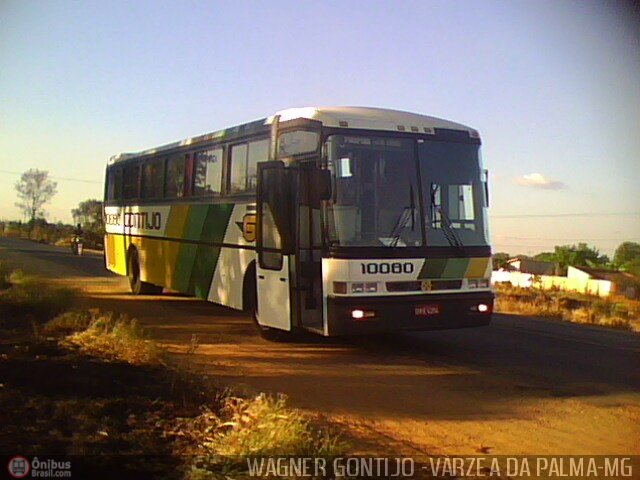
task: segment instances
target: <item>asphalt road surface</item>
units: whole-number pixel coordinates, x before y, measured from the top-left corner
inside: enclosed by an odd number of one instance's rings
[[[549,320],[496,314],[490,326],[483,328],[344,339],[307,338],[290,344],[269,343],[256,336],[250,319],[235,311],[178,295],[135,297],[127,293],[126,280],[104,271],[102,255],[91,253],[78,257],[63,249],[21,240],[0,238],[0,256],[29,270],[85,290],[89,304],[136,315],[153,337],[176,355],[183,355],[196,340],[198,347],[188,357],[204,375],[244,392],[285,392],[294,406],[321,413],[376,445],[386,445],[384,453],[475,454],[640,454],[640,335],[632,333]]]

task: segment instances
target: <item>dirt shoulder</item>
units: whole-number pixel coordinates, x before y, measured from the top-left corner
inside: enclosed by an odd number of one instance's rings
[[[508,360],[520,350],[529,351],[554,347],[554,362],[570,362],[573,350],[583,352],[585,347],[545,333],[516,341],[505,326],[484,333],[484,341],[490,342],[499,337],[506,360],[504,369],[469,360],[484,354],[478,347],[469,347],[462,353],[450,351],[461,337],[456,333],[436,335],[428,340],[365,339],[341,341],[312,338],[293,344],[269,343],[257,337],[249,320],[237,312],[177,295],[166,295],[135,298],[127,293],[126,278],[88,275],[86,271],[51,260],[4,250],[0,254],[18,260],[62,285],[81,286],[86,306],[125,312],[139,319],[150,336],[179,359],[186,357],[195,370],[222,388],[230,387],[239,392],[285,392],[293,406],[328,417],[362,440],[358,447],[365,453],[402,454],[640,454],[640,395],[637,389],[588,381],[554,382],[531,369],[524,374],[511,369]],[[619,353],[637,359],[635,346]],[[571,367],[558,363],[558,371]],[[541,343],[532,346],[529,338]],[[191,348],[195,338],[197,348]],[[603,348],[595,344],[594,351]]]

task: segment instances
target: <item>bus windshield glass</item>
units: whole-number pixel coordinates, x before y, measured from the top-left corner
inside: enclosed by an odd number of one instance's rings
[[[329,166],[333,180],[333,194],[325,211],[325,221],[329,246],[356,246],[401,247],[422,245],[422,228],[418,205],[419,190],[417,180],[414,140],[383,137],[333,135],[328,138]]]
[[[416,140],[405,138],[333,135],[327,140],[328,164],[333,180],[331,200],[327,202],[325,213],[326,234],[329,246],[354,247],[410,247],[423,246],[423,228],[427,246],[451,246],[458,247],[487,245],[485,201],[479,161],[479,145],[436,141],[420,141],[417,145],[418,155],[416,159]],[[420,192],[424,209],[424,219],[420,213]]]
[[[481,177],[479,158],[479,145],[459,143],[425,141],[418,144],[418,154],[426,218],[425,221],[427,246],[478,246],[487,245],[485,192]]]

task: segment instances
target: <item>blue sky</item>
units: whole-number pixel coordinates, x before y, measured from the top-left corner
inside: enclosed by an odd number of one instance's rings
[[[471,125],[482,132],[484,162],[491,172],[491,229],[496,251],[531,253],[583,240],[609,254],[623,240],[640,241],[640,27],[622,3],[581,1],[365,1],[93,2],[5,0],[0,5],[0,219],[19,218],[14,187],[18,173],[32,167],[49,170],[58,180],[59,193],[47,207],[49,220],[70,221],[70,209],[86,198],[101,197],[105,162],[113,153],[138,150],[269,115],[282,108],[313,105],[356,105],[389,107],[433,115]]]

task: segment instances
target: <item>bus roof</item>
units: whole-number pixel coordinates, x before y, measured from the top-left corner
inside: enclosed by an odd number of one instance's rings
[[[276,117],[283,121],[305,118],[322,122],[323,126],[339,128],[367,129],[372,130],[413,132],[418,133],[434,133],[434,129],[444,129],[466,131],[470,136],[479,138],[478,132],[470,127],[454,122],[435,117],[397,110],[369,107],[303,107],[286,109],[278,112],[272,116],[226,129],[220,130],[174,142],[158,147],[134,153],[121,153],[111,157],[109,163],[113,163],[129,159],[170,150],[183,146],[192,145],[236,135],[247,134],[272,124]]]
[[[280,116],[280,121],[292,120],[299,118],[306,118],[321,121],[324,126],[393,131],[405,131],[409,132],[417,130],[421,133],[425,133],[437,128],[466,131],[476,137],[478,132],[468,126],[435,117],[397,110],[369,107],[305,107],[288,109],[275,113]]]

